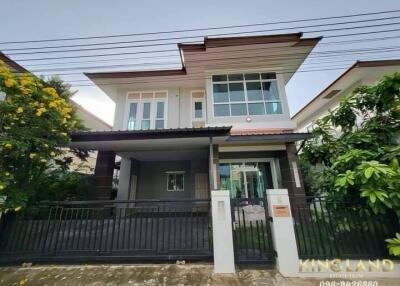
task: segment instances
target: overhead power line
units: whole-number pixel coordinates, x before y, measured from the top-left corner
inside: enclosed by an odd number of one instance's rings
[[[268,59],[271,61],[278,59],[303,59],[309,52],[296,52],[281,54],[283,53],[274,54],[274,51],[280,52],[280,48],[261,48],[256,49],[247,49],[245,50],[241,49],[228,51],[228,53],[233,53],[231,56],[229,54],[223,57],[204,59],[197,59],[193,64],[189,60],[185,60],[189,67],[201,66],[199,63],[211,61],[247,59],[256,59],[261,58]],[[133,66],[155,66],[174,65],[172,64],[180,65],[179,61],[173,62],[148,62],[124,64],[120,64],[96,66],[63,67],[59,68],[41,69],[31,69],[31,72],[51,72],[67,70],[84,70],[93,69],[116,68],[125,68]],[[314,52],[307,58],[318,58],[326,56],[339,56],[345,54],[376,53],[400,51],[400,46],[390,46],[388,47],[382,47],[359,49],[351,49],[333,50]],[[234,53],[244,51],[247,52],[253,50],[257,51],[251,55],[239,58]],[[268,51],[268,55],[264,53]]]
[[[103,47],[89,48],[81,49],[83,48],[73,49],[58,50],[44,51],[32,51],[22,52],[8,53],[8,55],[12,55],[16,56],[20,55],[43,54],[55,53],[78,52],[96,51],[103,50],[128,49],[136,48],[153,47],[173,45],[178,44],[174,42],[169,42],[167,43],[158,43],[124,46]],[[338,31],[359,29],[374,28],[388,26],[399,25],[400,22],[392,22],[390,23],[385,23],[368,25],[336,28],[316,30],[310,31],[305,31],[305,33],[317,33]],[[299,27],[293,27],[274,29],[261,30],[245,32],[236,32],[232,33],[214,34],[210,36],[227,36],[260,33],[293,30],[298,30],[306,28],[310,28],[328,25],[329,24],[323,24],[321,25],[314,25]],[[177,40],[192,39],[202,37],[200,36],[190,36],[186,37],[178,37],[158,39],[151,39],[136,41],[141,43],[148,42],[168,41]],[[331,25],[338,25],[338,23],[332,23]],[[354,23],[354,21],[346,23]],[[197,43],[195,42],[189,42],[192,43]]]
[[[38,61],[55,60],[64,59],[83,58],[87,58],[113,56],[129,55],[146,54],[162,53],[173,52],[177,53],[179,51],[175,48],[176,49],[157,50],[143,51],[127,52],[123,52],[103,54],[78,55],[70,56],[44,57],[46,58],[26,58],[18,59],[17,62],[34,61]],[[400,28],[395,29],[384,30],[365,32],[361,32],[346,34],[342,34],[326,36],[323,38],[334,38],[341,37],[354,36],[372,34],[377,34],[400,31]]]
[[[113,59],[109,59],[101,60],[101,59],[89,61],[73,61],[54,63],[29,64],[24,65],[25,68],[40,66],[49,66],[68,65],[88,63],[112,62],[115,61],[125,61],[143,59],[151,59],[166,58],[171,59],[171,56],[175,55],[161,55],[160,56],[156,56],[134,57],[130,57]],[[368,38],[364,39],[352,40],[336,41],[319,43],[318,46],[326,46],[324,45],[331,46],[342,45],[358,43],[364,42],[375,41],[381,41],[395,39],[399,39],[400,36],[391,36],[387,37]]]
[[[324,20],[335,19],[358,17],[375,15],[395,13],[400,11],[400,10],[387,10],[383,11],[364,13],[350,14],[344,15],[325,17],[311,18],[283,21],[269,22],[249,24],[236,25],[213,27],[202,28],[186,29],[177,30],[159,31],[154,32],[134,33],[124,34],[108,35],[96,36],[76,37],[62,38],[44,39],[30,40],[8,41],[0,42],[0,44],[18,44],[27,43],[50,42],[80,40],[100,39],[109,38],[127,37],[138,36],[142,36],[164,34],[168,34],[188,32],[196,32],[212,30],[230,29],[237,28],[253,27],[260,26],[271,25],[286,24],[303,22]]]
[[[64,50],[50,51],[42,51],[34,52],[34,51],[23,53],[9,53],[15,51],[37,50],[52,49],[66,48],[83,47],[88,47],[110,45],[140,43],[165,41],[180,40],[197,39],[203,37],[202,35],[190,35],[186,36],[165,38],[158,38],[126,41],[108,42],[99,43],[81,44],[66,45],[33,47],[13,48],[7,48],[2,50],[10,55],[43,53],[66,52],[100,50],[141,47],[158,46],[162,46],[176,44],[175,42],[147,44],[137,45],[105,47],[85,49]],[[236,32],[242,34],[251,34],[257,32],[272,32],[290,30],[297,30],[311,28],[342,25],[379,21],[396,19],[400,19],[400,16],[392,16],[383,18],[355,20],[352,21],[328,23],[294,27],[288,27],[258,31],[248,31]],[[332,30],[306,31],[304,33],[310,33],[330,31],[336,31],[336,29],[330,29]],[[210,36],[226,36],[235,34],[237,33],[225,33],[221,34],[207,35]],[[360,26],[358,27],[347,27],[350,29],[359,29],[371,26]],[[376,27],[383,25],[398,24],[398,22],[394,23],[375,24]],[[197,43],[195,41],[189,43]]]

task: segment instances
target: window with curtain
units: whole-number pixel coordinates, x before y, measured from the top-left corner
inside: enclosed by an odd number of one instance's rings
[[[167,92],[136,92],[128,93],[128,105],[127,128],[129,130],[140,130],[157,129],[161,129],[165,128],[166,124],[166,108]]]
[[[217,75],[212,76],[213,104],[215,117],[237,116],[258,115],[282,114],[282,107],[277,84],[276,73],[249,73],[247,74],[239,74]]]

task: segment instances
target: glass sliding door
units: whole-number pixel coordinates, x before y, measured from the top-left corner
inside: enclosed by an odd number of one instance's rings
[[[156,99],[152,100],[137,100],[129,102],[128,108],[127,125],[127,130],[137,130],[160,129],[164,129],[166,124],[166,101],[163,99]]]
[[[146,130],[151,128],[151,102],[141,102],[141,128],[142,130]]]
[[[276,188],[276,176],[272,166],[273,162],[272,160],[258,161],[243,160],[242,162],[233,160],[227,160],[225,163],[222,159],[219,167],[220,175],[221,189],[229,190],[232,198],[263,198],[266,189]]]

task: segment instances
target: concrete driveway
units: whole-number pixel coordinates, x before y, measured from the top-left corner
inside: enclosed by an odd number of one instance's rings
[[[281,286],[292,285],[311,286],[316,285],[320,285],[321,279],[303,279],[305,278],[288,279],[284,278],[274,270],[249,268],[245,269],[239,269],[236,275],[216,275],[212,273],[212,265],[208,264],[188,264],[184,265],[164,264],[151,265],[141,264],[139,265],[104,265],[44,266],[22,267],[0,267],[0,285],[22,285],[59,286],[63,285],[67,286],[91,285],[96,286],[127,285],[138,286],[144,285],[183,286],[189,285],[193,286],[202,285],[246,286],[255,285],[277,285]],[[400,278],[398,279],[379,279],[378,286],[391,286],[400,285]]]

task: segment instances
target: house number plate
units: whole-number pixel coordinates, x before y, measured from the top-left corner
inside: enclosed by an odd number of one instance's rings
[[[273,205],[273,211],[274,217],[288,217],[290,216],[289,207],[288,205]]]

